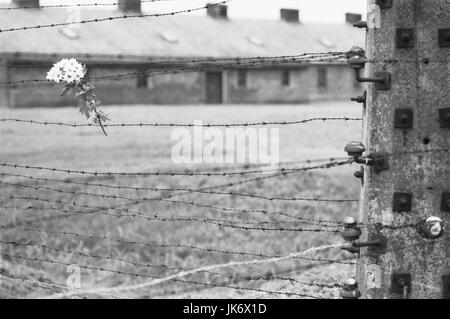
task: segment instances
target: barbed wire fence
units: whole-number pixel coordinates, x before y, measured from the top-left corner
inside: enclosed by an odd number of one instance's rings
[[[0,172],[2,193],[0,197],[0,210],[13,215],[10,221],[0,224],[2,258],[13,264],[20,262],[30,265],[47,265],[49,270],[65,268],[74,264],[84,270],[128,278],[109,286],[83,288],[52,282],[49,276],[37,279],[14,273],[6,267],[1,267],[0,276],[4,282],[16,283],[38,290],[38,296],[46,298],[88,297],[129,298],[129,293],[168,283],[190,287],[215,288],[274,296],[321,299],[323,294],[303,291],[312,287],[336,293],[344,286],[340,283],[305,281],[286,275],[300,269],[332,264],[355,268],[355,257],[341,254],[342,243],[338,243],[337,237],[348,224],[341,215],[331,219],[307,216],[302,210],[292,211],[288,208],[277,210],[266,208],[266,204],[276,202],[297,204],[303,202],[319,205],[350,205],[359,203],[359,199],[316,196],[290,196],[234,190],[233,187],[288,178],[301,173],[334,169],[351,165],[355,161],[352,157],[313,159],[284,163],[280,167],[270,170],[259,168],[226,168],[131,172],[95,171],[1,162],[0,167],[8,171]],[[297,235],[312,233],[329,236],[334,244],[327,243],[304,250],[292,248],[288,254],[283,255],[252,250],[223,248],[186,242],[153,242],[145,240],[138,233],[113,236],[112,232],[99,225],[103,217],[118,219],[119,230],[121,220],[126,219],[146,227],[161,223],[173,225],[173,229],[204,225],[208,227],[253,234],[273,232],[279,234],[291,233]],[[347,60],[347,52],[328,52],[324,53],[305,53],[293,56],[252,57],[187,60],[154,60],[121,56],[122,59],[148,67],[146,71],[121,73],[89,78],[95,82],[134,78],[141,75],[154,76],[163,74],[241,68],[261,68],[277,64],[296,65],[315,63],[341,63]],[[95,253],[85,247],[68,248],[79,239],[87,245],[112,245],[134,253],[129,256],[134,256],[178,250],[190,254],[197,253],[201,262],[221,256],[224,263],[180,265],[163,262],[157,263],[143,262],[140,258],[122,257],[119,249],[113,253]],[[94,181],[99,178],[190,178],[230,178],[238,176],[237,180],[199,186],[175,187],[121,185]],[[231,1],[223,1],[210,5],[165,13],[114,16],[76,22],[47,24],[0,29],[0,33],[6,33],[64,26],[72,24],[97,23],[130,18],[155,18],[199,11],[215,5],[225,4]],[[362,121],[359,117],[316,117],[306,119],[282,121],[206,123],[203,127],[293,126],[315,122],[337,122]],[[195,200],[172,198],[194,194],[251,200],[263,204],[263,208],[251,209],[239,206],[227,206],[199,199]],[[0,123],[77,128],[98,126],[98,124],[58,122],[2,117]],[[197,124],[183,123],[140,122],[103,124],[104,127],[195,127]],[[55,86],[44,78],[1,81],[0,86],[18,89],[33,86]],[[81,217],[93,216],[86,229],[73,231],[51,223],[55,221],[69,221]],[[290,269],[273,272],[270,267],[261,268],[264,274],[248,275],[250,267],[278,264],[291,260],[302,263]],[[133,209],[148,202],[179,207],[186,212],[181,216],[176,215],[168,216],[164,207],[158,212],[145,208]],[[417,226],[412,222],[398,225],[376,225],[385,231],[409,231]],[[277,290],[261,288],[259,284],[267,282],[285,282],[293,286],[295,291],[284,289]],[[105,4],[57,4],[42,7],[57,8],[116,5],[120,2]],[[6,63],[0,66],[33,68],[50,66],[53,62],[31,64]],[[215,218],[191,214],[192,209],[204,209],[221,215]],[[42,177],[32,172],[42,172],[67,174],[67,178]],[[23,297],[7,289],[7,285],[1,287],[0,292],[12,298]],[[417,153],[448,152],[448,148],[412,151]],[[28,8],[24,7],[0,7],[0,12]],[[371,223],[357,223],[361,227],[373,227]],[[402,156],[406,152],[397,152],[386,156]],[[48,245],[48,241],[65,244]],[[45,252],[49,253],[45,258],[39,255]],[[114,205],[105,205],[110,199]],[[91,54],[85,58],[97,58]],[[81,177],[95,180],[84,181]],[[154,2],[167,0],[140,1]],[[133,240],[127,235],[135,235]],[[112,194],[106,191],[121,192]]]

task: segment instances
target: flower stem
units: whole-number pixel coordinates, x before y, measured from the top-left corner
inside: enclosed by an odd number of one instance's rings
[[[107,136],[107,134],[101,120],[100,116],[97,111],[95,107],[94,111],[95,111],[98,122],[105,136]]]

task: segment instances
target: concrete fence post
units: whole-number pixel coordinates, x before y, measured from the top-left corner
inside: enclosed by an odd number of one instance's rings
[[[383,244],[373,247],[361,246],[357,270],[357,281],[363,298],[450,298],[450,152],[442,151],[450,149],[450,2],[446,0],[368,0],[368,21],[377,21],[377,23],[368,23],[367,38],[365,53],[367,60],[362,76],[386,80],[366,84],[367,94],[367,105],[364,111],[363,140],[367,154],[380,155],[386,163],[365,166],[360,217],[362,224],[379,226],[362,227],[361,242],[378,242]],[[439,227],[447,224],[447,229],[442,232]]]
[[[367,154],[381,154],[387,166],[366,165],[364,175],[364,186],[362,192],[361,223],[379,226],[363,227],[362,242],[381,241],[387,245],[375,247],[361,247],[357,273],[357,281],[363,298],[449,298],[450,280],[450,153],[446,151],[450,146],[450,1],[443,0],[368,0],[368,20],[380,23],[368,23],[366,50],[367,62],[364,69],[366,77],[390,77],[390,86],[385,82],[367,83],[367,106],[364,111],[363,140]],[[440,231],[441,225],[448,225],[447,230]]]

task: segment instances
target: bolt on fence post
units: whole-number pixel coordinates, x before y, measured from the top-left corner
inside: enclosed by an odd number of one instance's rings
[[[361,247],[357,270],[357,282],[363,298],[448,298],[448,277],[450,270],[449,232],[444,226],[450,224],[450,213],[443,211],[442,196],[450,192],[450,153],[441,150],[450,149],[450,130],[444,126],[439,111],[447,107],[450,99],[450,70],[448,66],[450,48],[442,45],[443,39],[439,40],[439,28],[450,27],[450,3],[445,0],[394,0],[391,7],[375,8],[380,1],[368,0],[369,14],[368,20],[377,19],[381,24],[367,29],[366,55],[368,61],[361,76],[372,77],[378,70],[385,70],[391,73],[391,85],[389,90],[381,90],[373,83],[367,83],[367,107],[364,112],[363,141],[368,155],[378,152],[386,152],[389,156],[389,169],[376,171],[373,166],[365,165],[364,184],[361,194],[361,223],[384,225],[389,227],[364,227],[361,240],[367,242],[375,234],[382,234],[386,241],[386,249],[376,254],[369,254],[369,247]],[[415,115],[407,130],[395,124],[395,114],[397,109],[408,110]],[[394,209],[394,193],[411,193],[411,209]],[[411,38],[407,45],[400,45],[396,38],[400,29],[407,29]],[[399,288],[398,274],[409,280]],[[413,223],[418,227],[405,227],[396,229],[395,225],[405,225]],[[375,13],[379,17],[371,17]]]

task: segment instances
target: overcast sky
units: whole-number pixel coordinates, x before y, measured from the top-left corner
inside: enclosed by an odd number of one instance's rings
[[[344,21],[344,14],[348,12],[365,14],[366,8],[366,0],[233,0],[229,5],[229,18],[244,18],[269,19],[279,19],[279,8],[294,8],[300,10],[300,19],[305,22],[340,23]],[[206,1],[204,0],[170,0],[158,3],[145,3],[143,6],[145,12],[164,12],[201,6],[209,2],[215,2],[215,0]],[[41,5],[54,4],[87,3],[114,3],[119,0],[41,0]],[[0,3],[9,3],[13,0],[0,0]],[[196,14],[205,14],[203,12]]]

